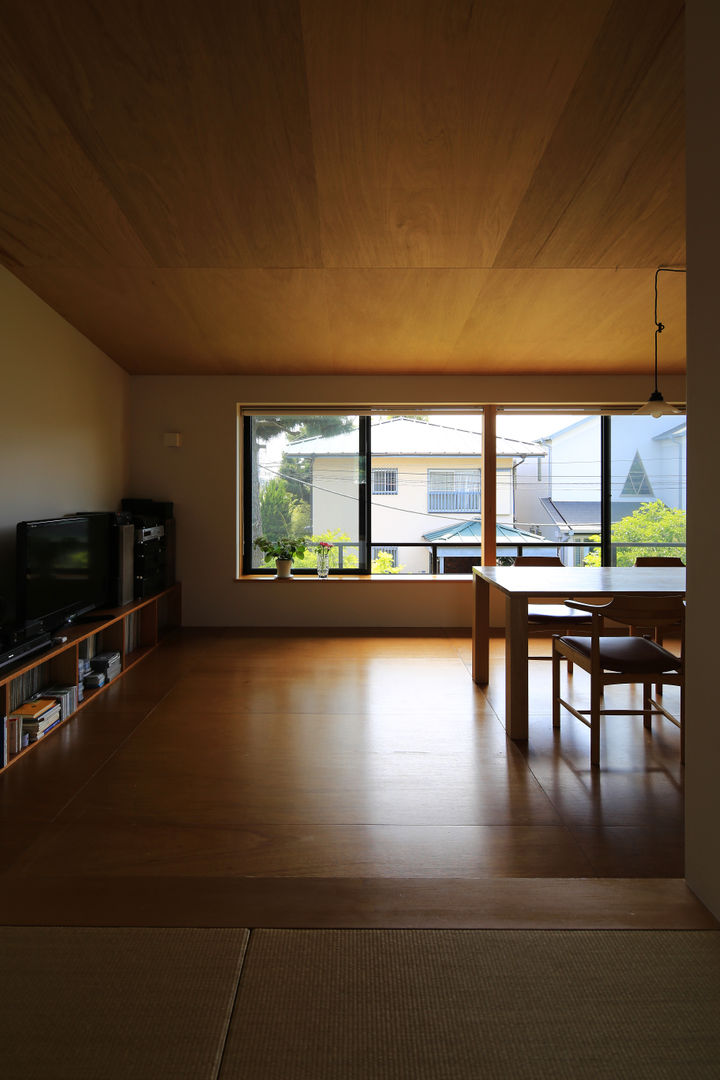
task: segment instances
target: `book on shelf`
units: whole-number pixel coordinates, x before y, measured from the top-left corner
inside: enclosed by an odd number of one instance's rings
[[[55,708],[47,711],[41,718],[36,720],[26,719],[22,719],[22,728],[23,732],[32,733],[41,733],[61,718],[61,706],[57,703]]]
[[[9,722],[7,716],[2,717],[2,755],[0,759],[3,767],[8,764],[10,754],[9,747],[9,729],[8,731]]]
[[[36,720],[43,716],[49,710],[57,706],[57,702],[55,698],[41,698],[33,700],[27,701],[12,710],[9,717],[18,718],[22,720]]]
[[[20,718],[9,716],[6,723],[8,748],[8,758],[18,753],[22,746],[22,721]]]
[[[77,685],[66,686],[60,685],[46,686],[41,693],[43,697],[49,698],[51,697],[58,701],[61,707],[62,714],[62,718],[65,719],[77,710],[79,697]]]
[[[23,724],[22,732],[23,736],[27,738],[29,744],[36,742],[47,734],[51,730],[61,722],[61,717],[59,713],[50,721],[46,724],[40,725],[32,725],[28,726]]]

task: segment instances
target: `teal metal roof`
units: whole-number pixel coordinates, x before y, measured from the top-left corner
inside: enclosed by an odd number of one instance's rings
[[[460,539],[466,542],[481,541],[481,520],[476,518],[463,522],[459,522],[442,529],[435,530],[424,535],[424,539],[433,542],[445,542],[455,539]],[[524,544],[535,543],[547,543],[546,538],[519,530],[507,524],[497,523],[496,528],[496,540],[506,542],[515,542]]]

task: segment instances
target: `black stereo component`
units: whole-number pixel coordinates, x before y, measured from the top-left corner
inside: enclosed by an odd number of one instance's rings
[[[133,553],[134,595],[136,599],[148,598],[175,582],[175,525],[173,517],[173,503],[146,499],[127,498],[122,500],[123,512],[131,516],[134,529]]]
[[[123,511],[129,512],[132,516],[136,525],[140,523],[139,519],[143,519],[143,523],[150,525],[154,524],[158,525],[163,524],[168,519],[173,517],[174,507],[172,502],[160,501],[145,499],[128,498],[122,500],[121,504]]]

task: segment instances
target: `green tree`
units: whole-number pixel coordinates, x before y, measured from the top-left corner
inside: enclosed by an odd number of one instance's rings
[[[321,533],[312,535],[307,541],[309,546],[303,559],[295,563],[296,567],[315,568],[317,561],[316,550],[314,545],[321,541],[329,542],[334,545],[330,552],[330,568],[338,568],[340,564],[340,549],[337,545],[341,543],[350,541],[349,535],[338,530],[327,530]],[[358,564],[357,548],[345,548],[343,559],[343,569],[352,569],[357,568]]]
[[[664,545],[686,543],[686,511],[668,507],[660,500],[643,504],[631,514],[611,526],[611,541],[623,546],[617,548],[616,561],[617,566],[632,566],[637,556],[680,556],[684,560],[686,556],[686,547],[669,547]],[[600,549],[594,549],[584,560],[585,564],[599,566],[601,561]],[[600,542],[600,536],[592,536],[591,542]]]
[[[311,511],[309,502],[304,501],[300,499],[294,499],[292,503],[291,519],[292,521],[292,531],[294,535],[306,535],[309,533],[311,524]]]
[[[291,499],[284,481],[276,478],[271,480],[261,489],[260,500],[261,534],[272,540],[276,540],[293,532],[292,512],[293,508]]]
[[[330,552],[330,568],[340,568],[340,551],[339,544],[351,542],[349,535],[338,530],[328,530],[322,533],[309,537],[307,542],[309,546],[303,558],[295,560],[295,567],[314,568],[317,562],[316,550],[314,545],[321,541],[329,542],[334,545]],[[404,566],[392,567],[392,556],[386,552],[380,552],[371,565],[371,572],[375,574],[399,573],[403,570]],[[343,569],[348,570],[356,569],[358,565],[358,560],[357,546],[345,548],[343,558]]]
[[[317,436],[328,436],[351,430],[355,427],[354,417],[327,415],[282,416],[257,416],[252,418],[252,429],[255,446],[258,450],[266,445],[274,437],[284,434],[290,442]],[[294,512],[300,521],[306,516],[307,522],[305,527],[309,527],[310,511],[311,458],[289,458],[284,451],[281,459],[280,478],[286,482],[288,494],[295,499]],[[256,479],[252,486],[252,536],[259,535],[264,529],[261,517],[259,485]],[[301,510],[300,503],[305,503],[306,511]],[[301,530],[294,526],[296,532]]]
[[[377,556],[373,561],[371,567],[372,574],[398,574],[405,568],[401,565],[397,566],[393,566],[392,555],[388,552],[384,551],[380,551]]]

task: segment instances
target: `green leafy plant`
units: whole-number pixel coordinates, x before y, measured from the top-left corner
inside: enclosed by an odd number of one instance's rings
[[[254,539],[254,545],[264,553],[266,563],[275,560],[291,560],[296,556],[303,558],[306,552],[306,540],[301,537],[281,537],[275,540],[264,536],[260,536]]]
[[[404,568],[403,565],[393,566],[393,557],[389,552],[380,550],[371,565],[371,572],[374,574],[400,574]]]
[[[297,561],[298,568],[315,568],[317,561],[317,548],[322,544],[330,544],[330,569],[339,568],[340,550],[337,545],[350,539],[349,535],[339,530],[325,530],[327,531],[309,536],[306,542],[311,545],[302,561]],[[357,554],[346,548],[344,556],[343,569],[357,568]]]
[[[356,546],[351,546],[351,537],[340,530],[327,530],[321,533],[309,536],[306,543],[310,546],[305,556],[295,564],[299,568],[315,568],[317,559],[316,550],[323,546],[329,546],[330,556],[330,569],[340,568],[340,545],[347,542],[344,551],[342,567],[345,571],[356,569],[358,565],[358,555]],[[380,551],[371,564],[371,573],[376,574],[399,574],[404,569],[403,565],[392,567],[392,557],[389,553]]]
[[[677,545],[684,544],[686,537],[686,511],[668,507],[659,500],[643,504],[631,514],[611,526],[611,541],[618,544],[616,564],[620,566],[632,566],[637,556],[647,555],[651,556],[678,555],[685,559],[686,549]],[[600,549],[596,549],[588,554],[584,560],[585,565],[601,565]],[[600,536],[588,538],[594,542],[599,542]],[[671,546],[663,547],[664,543]]]
[[[282,479],[274,478],[267,482],[261,490],[259,495],[262,527],[261,532],[263,536],[274,540],[295,534],[292,524],[292,502],[285,483]]]

